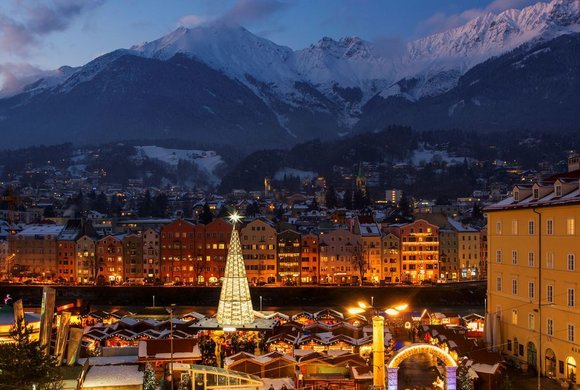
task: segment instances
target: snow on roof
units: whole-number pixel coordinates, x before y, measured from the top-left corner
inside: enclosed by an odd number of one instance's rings
[[[78,359],[79,364],[83,365],[88,358],[89,361],[89,366],[104,366],[117,365],[137,363],[138,361],[138,357],[134,355],[123,355],[121,356],[98,357],[82,358]]]
[[[484,209],[487,211],[501,210],[511,208],[520,208],[538,206],[545,206],[567,204],[576,203],[580,202],[580,189],[577,189],[561,197],[555,197],[553,192],[551,192],[545,196],[535,201],[531,195],[524,199],[516,202],[513,197],[509,197]]]
[[[143,384],[143,378],[144,374],[137,365],[122,365],[120,366],[94,366],[89,369],[82,388],[113,387],[138,386]]]
[[[453,227],[452,228],[458,232],[477,232],[477,230],[471,227],[464,226],[462,223],[452,218],[448,217],[447,219],[449,224]]]
[[[131,326],[133,326],[141,322],[140,320],[133,318],[128,317],[124,317],[119,321],[126,325]],[[111,314],[114,315],[114,313]]]
[[[493,374],[497,371],[500,366],[500,362],[493,365],[479,363],[475,363],[470,367],[476,372],[478,372],[488,374]]]
[[[46,236],[50,235],[55,237],[64,229],[64,225],[29,225],[17,234],[24,236],[42,236],[46,235]]]

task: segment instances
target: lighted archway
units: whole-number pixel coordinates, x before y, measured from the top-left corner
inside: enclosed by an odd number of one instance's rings
[[[457,367],[457,364],[450,354],[443,349],[433,345],[424,343],[426,344],[420,343],[422,344],[414,344],[400,349],[397,353],[391,360],[388,364],[387,368],[398,368],[401,363],[409,357],[416,354],[429,353],[434,355],[442,360],[446,366]]]
[[[387,384],[387,390],[397,390],[398,382],[398,373],[399,365],[405,360],[411,356],[417,354],[430,353],[442,360],[446,367],[446,390],[456,390],[456,375],[457,363],[450,354],[441,348],[430,344],[421,343],[419,344],[414,344],[400,349],[390,361],[387,366],[388,375]]]

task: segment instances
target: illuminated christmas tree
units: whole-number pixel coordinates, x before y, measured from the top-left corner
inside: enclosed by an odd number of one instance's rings
[[[253,309],[241,246],[238,232],[235,227],[241,218],[236,212],[229,217],[233,225],[225,269],[225,274],[223,280],[217,314],[217,320],[219,325],[225,328],[238,327],[252,323],[254,319]]]

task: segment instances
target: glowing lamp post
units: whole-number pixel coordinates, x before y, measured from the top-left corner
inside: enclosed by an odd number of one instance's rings
[[[360,314],[369,310],[373,311],[372,319],[373,331],[373,342],[372,346],[373,352],[373,390],[386,390],[385,360],[384,333],[384,319],[379,313],[380,309],[374,306],[370,306],[363,302],[359,302],[357,308],[352,308],[347,311],[352,314]],[[401,304],[397,306],[385,309],[385,314],[391,316],[395,316],[408,307],[408,304]]]
[[[174,387],[173,366],[173,356],[174,352],[173,347],[173,315],[175,308],[175,304],[171,304],[171,306],[166,308],[166,310],[170,315],[170,371],[169,369],[170,374],[169,374],[171,381],[171,389],[175,388]]]

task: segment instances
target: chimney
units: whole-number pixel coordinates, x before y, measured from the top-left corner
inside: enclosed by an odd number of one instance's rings
[[[580,170],[580,155],[576,154],[577,155],[570,156],[568,159],[568,172],[572,172],[575,171]]]

